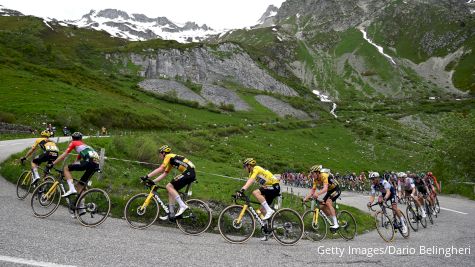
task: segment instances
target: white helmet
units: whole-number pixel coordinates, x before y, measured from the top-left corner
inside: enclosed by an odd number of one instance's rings
[[[369,177],[370,179],[379,178],[380,176],[378,172],[370,172]]]

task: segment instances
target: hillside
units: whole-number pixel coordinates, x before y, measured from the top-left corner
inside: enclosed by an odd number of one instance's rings
[[[162,143],[169,143],[181,153],[189,155],[208,171],[233,176],[239,175],[241,158],[252,156],[269,169],[279,172],[289,169],[304,171],[312,164],[319,163],[341,172],[368,170],[436,170],[445,182],[455,178],[466,181],[475,178],[470,167],[473,157],[472,148],[475,102],[464,88],[440,87],[438,73],[435,80],[424,78],[412,65],[434,60],[434,56],[448,56],[439,51],[414,58],[406,58],[384,45],[381,24],[355,24],[351,18],[336,29],[325,31],[317,30],[315,18],[300,13],[284,17],[285,4],[274,17],[279,20],[276,26],[234,31],[213,42],[184,44],[159,39],[137,42],[112,37],[104,32],[68,26],[61,23],[28,16],[0,16],[0,89],[1,95],[0,120],[40,128],[43,122],[51,122],[59,127],[65,126],[91,134],[104,125],[113,133],[133,132],[133,139],[122,140],[118,137],[108,143],[95,143],[114,151],[114,156],[136,160],[155,161],[155,148]],[[456,63],[447,64],[457,78],[459,71],[470,71],[471,52],[464,50],[472,44],[471,36],[453,51],[464,51]],[[326,92],[337,105],[337,119],[328,113],[332,103],[321,101],[311,90]],[[365,38],[363,31],[378,44],[384,46],[384,55]],[[110,172],[118,176],[125,169],[114,164]],[[131,176],[139,175],[138,171],[130,171]],[[449,129],[457,129],[461,134],[455,134]],[[469,85],[471,78],[462,75]],[[297,6],[299,1],[286,1]]]

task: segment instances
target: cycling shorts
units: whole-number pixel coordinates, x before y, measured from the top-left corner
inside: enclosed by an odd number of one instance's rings
[[[48,151],[46,152],[36,156],[32,161],[34,163],[38,165],[39,165],[44,162],[51,163],[55,160],[56,160],[58,156],[58,152],[48,152]]]
[[[89,180],[95,172],[99,170],[99,164],[98,164],[92,160],[88,160],[90,161],[81,161],[77,163],[69,164],[68,167],[69,171],[85,171],[80,180],[80,181],[83,185],[87,184]]]
[[[278,184],[274,184],[271,186],[263,187],[259,188],[259,190],[264,197],[265,197],[267,204],[271,205],[274,199],[280,195],[280,185]]]
[[[323,199],[324,202],[328,199],[330,198],[333,202],[335,202],[341,194],[341,189],[340,191],[339,185],[331,190],[327,191],[326,194]]]
[[[170,183],[173,185],[174,189],[178,191],[187,185],[192,183],[192,182],[196,180],[195,168],[188,168],[182,173],[174,178]]]

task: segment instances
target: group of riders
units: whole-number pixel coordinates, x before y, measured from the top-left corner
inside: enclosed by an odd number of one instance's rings
[[[36,184],[40,177],[38,170],[40,163],[46,163],[46,168],[51,169],[56,164],[64,160],[68,154],[74,150],[78,155],[75,162],[64,166],[63,172],[70,189],[64,193],[64,197],[76,194],[80,194],[92,175],[99,170],[99,155],[94,149],[83,142],[83,135],[79,132],[74,132],[71,136],[72,140],[66,150],[60,156],[58,147],[54,141],[50,139],[51,133],[46,130],[41,132],[41,137],[37,139],[25,156],[19,159],[23,162],[39,148],[40,152],[31,162],[31,167],[34,178],[32,183]],[[378,172],[369,172],[369,178],[371,182],[371,192],[368,207],[374,202],[376,193],[381,192],[377,201],[381,203],[389,201],[397,215],[401,218],[403,213],[397,208],[398,200],[406,196],[410,196],[414,199],[417,206],[422,206],[421,196],[426,196],[433,205],[436,192],[436,188],[440,193],[440,187],[435,176],[430,171],[425,176],[408,174],[403,172],[395,174],[397,179],[388,179],[380,176]],[[172,149],[166,145],[159,147],[159,157],[163,160],[160,166],[146,175],[139,178],[144,182],[152,180],[155,184],[165,178],[173,168],[177,168],[180,174],[173,178],[166,186],[169,199],[169,212],[166,217],[160,219],[172,219],[180,215],[189,208],[180,197],[179,190],[196,180],[196,173],[194,164],[188,159],[183,156],[172,153]],[[254,158],[246,158],[243,163],[243,167],[249,174],[248,179],[241,189],[236,192],[236,196],[242,196],[254,182],[259,183],[259,188],[252,191],[252,195],[260,202],[264,221],[271,218],[275,211],[271,207],[272,201],[281,194],[280,181],[272,172],[258,165]],[[306,201],[323,196],[321,203],[322,210],[333,220],[332,230],[337,230],[339,227],[333,203],[341,196],[341,187],[337,179],[331,172],[320,165],[314,165],[309,170],[309,176],[312,180],[312,186],[309,192],[302,200]],[[76,186],[73,182],[71,171],[85,171]],[[180,206],[175,214],[175,202]],[[403,232],[407,230],[407,226],[403,224]],[[427,216],[422,208],[422,217]],[[79,213],[81,213],[81,206],[79,205]]]

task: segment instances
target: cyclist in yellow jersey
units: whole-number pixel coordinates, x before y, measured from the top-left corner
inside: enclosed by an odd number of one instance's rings
[[[326,213],[325,214],[332,218],[334,224],[330,227],[334,230],[338,229],[339,226],[336,217],[336,213],[333,207],[333,203],[337,200],[341,193],[337,180],[331,175],[329,170],[322,170],[322,165],[315,165],[310,168],[309,176],[313,179],[313,186],[310,192],[304,199],[304,201],[308,201],[313,196],[316,200],[319,195],[325,194],[322,204],[323,204],[322,210]],[[322,190],[316,191],[318,184],[323,186]]]
[[[56,144],[48,138],[52,135],[49,131],[45,130],[41,132],[41,138],[37,138],[34,144],[24,157],[20,159],[22,163],[30,156],[35,152],[38,147],[42,150],[42,153],[38,155],[32,160],[31,165],[34,178],[31,184],[36,184],[40,177],[37,169],[40,164],[44,162],[51,163],[58,157],[59,150]]]
[[[140,178],[145,179],[161,174],[153,180],[156,183],[165,178],[173,167],[177,168],[181,173],[166,185],[169,197],[169,209],[170,213],[167,215],[159,218],[163,220],[170,219],[181,215],[188,207],[181,198],[177,191],[196,180],[195,167],[192,162],[183,156],[171,153],[171,148],[164,144],[159,150],[159,156],[163,161],[160,167],[156,169],[147,175]],[[174,216],[174,204],[176,200],[180,207],[177,213]]]
[[[249,179],[237,194],[240,195],[251,186],[254,181],[260,184],[260,188],[253,191],[252,193],[261,204],[263,210],[261,209],[264,214],[263,220],[267,220],[272,216],[275,211],[270,208],[273,200],[280,195],[280,187],[279,180],[269,171],[259,166],[256,166],[256,162],[253,158],[249,158],[244,161],[243,166],[249,174]]]

